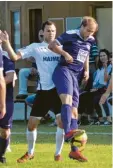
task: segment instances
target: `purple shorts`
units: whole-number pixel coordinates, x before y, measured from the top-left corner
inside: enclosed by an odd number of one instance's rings
[[[68,67],[64,66],[57,66],[53,74],[53,81],[56,87],[58,94],[68,94],[72,96],[73,101],[72,106],[74,107],[78,107],[79,101],[79,91],[78,80],[77,78],[78,74],[76,74],[76,72],[69,70]]]
[[[6,113],[4,117],[5,118],[0,119],[0,127],[6,129],[13,127],[12,126],[12,119],[13,115],[14,103],[13,101],[8,101],[10,102],[6,102]]]

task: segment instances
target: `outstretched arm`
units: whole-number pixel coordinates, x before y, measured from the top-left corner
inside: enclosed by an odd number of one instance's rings
[[[3,118],[6,112],[5,99],[6,101],[6,86],[3,74],[3,66],[2,61],[3,63],[2,56],[2,52],[0,48],[0,119]]]
[[[11,45],[9,40],[9,36],[7,32],[6,31],[2,32],[0,29],[0,39],[2,42],[2,43],[4,50],[6,50],[7,51],[9,56],[11,60],[16,61],[22,57],[20,52],[19,52],[16,54],[13,49]]]

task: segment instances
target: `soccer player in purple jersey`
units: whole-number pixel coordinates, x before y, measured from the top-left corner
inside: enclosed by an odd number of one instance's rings
[[[5,116],[1,119],[0,120],[0,126],[1,130],[0,139],[0,162],[2,163],[6,163],[6,158],[4,157],[7,147],[9,143],[10,134],[10,130],[12,126],[12,122],[13,108],[14,103],[13,102],[13,88],[14,80],[16,79],[15,76],[15,67],[14,62],[9,59],[7,52],[4,51],[2,52],[3,56],[3,68],[4,68],[3,72],[6,85],[6,112]]]
[[[60,98],[62,103],[61,114],[61,118],[63,123],[63,127],[65,132],[65,141],[70,141],[76,134],[78,127],[77,120],[78,122],[78,112],[77,110],[79,102],[79,89],[77,77],[84,67],[84,79],[87,81],[89,77],[89,58],[90,50],[91,46],[95,43],[95,39],[92,35],[97,31],[98,27],[98,25],[95,19],[91,17],[87,16],[85,16],[82,21],[80,28],[78,29],[68,31],[59,36],[57,39],[50,43],[48,47],[53,51],[61,55],[61,60],[59,64],[56,68],[53,74],[53,80],[55,84]],[[80,153],[76,147],[73,149],[71,149],[69,156],[74,159],[85,161],[87,161],[87,159]],[[74,111],[76,116],[72,116],[72,111]],[[62,47],[64,48],[59,48],[60,45],[64,46]]]
[[[2,53],[2,49],[0,45],[0,119],[3,118],[6,112],[5,102],[6,92],[6,88],[5,81],[3,75],[3,62]]]

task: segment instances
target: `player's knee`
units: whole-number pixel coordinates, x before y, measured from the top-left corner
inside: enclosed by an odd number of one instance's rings
[[[35,117],[30,117],[28,123],[28,130],[30,131],[34,131],[37,127],[40,121]]]
[[[72,117],[77,119],[78,117],[78,109],[74,107],[72,109]]]
[[[1,137],[4,139],[8,139],[10,135],[10,129],[1,129]]]
[[[28,122],[28,130],[30,131],[34,131],[37,127],[38,126],[34,123]]]
[[[63,125],[61,119],[61,114],[57,114],[56,117],[56,122],[58,127],[63,128]]]
[[[62,104],[68,104],[72,106],[72,96],[67,94],[61,94],[60,97]]]

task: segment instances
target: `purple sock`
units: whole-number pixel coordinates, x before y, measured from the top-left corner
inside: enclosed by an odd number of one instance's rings
[[[76,151],[78,150],[78,147],[74,146],[71,146],[71,151],[75,152]]]
[[[71,129],[70,130],[71,118],[72,114],[71,109],[72,111],[72,106],[65,104],[63,104],[61,108],[61,120],[62,120],[65,133],[68,133]]]
[[[78,129],[78,120],[77,119],[73,119],[72,117],[71,121],[71,125],[70,126],[71,130]]]
[[[8,145],[9,143],[9,138],[7,139],[3,139],[1,136],[0,138],[0,157],[4,156],[5,153]]]

